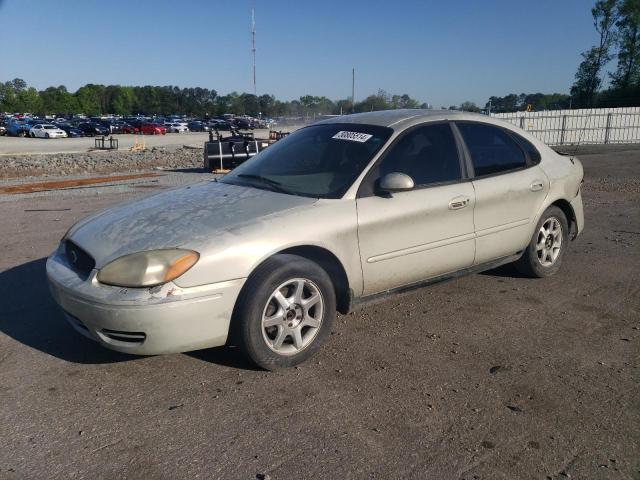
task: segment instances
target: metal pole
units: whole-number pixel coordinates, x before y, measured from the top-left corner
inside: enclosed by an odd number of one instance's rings
[[[611,123],[612,113],[608,113],[607,116],[606,126],[605,131],[604,144],[608,144],[609,142],[609,138]]]
[[[562,123],[561,128],[560,143],[558,144],[563,145],[564,143],[565,135],[566,119],[566,115],[562,115]]]
[[[355,110],[355,68],[352,68],[352,112],[356,111]]]
[[[256,79],[256,39],[255,16],[255,10],[256,9],[252,8],[252,44],[253,66],[253,92],[254,96],[257,96]]]

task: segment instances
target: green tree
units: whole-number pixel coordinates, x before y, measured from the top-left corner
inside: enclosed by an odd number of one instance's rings
[[[78,104],[79,112],[88,115],[98,115],[102,113],[106,110],[105,99],[104,93],[106,88],[102,85],[87,84],[76,91],[74,95]]]
[[[42,113],[42,103],[37,90],[32,87],[30,87],[19,91],[16,95],[16,110],[23,113]]]
[[[78,107],[76,99],[72,94],[68,92],[65,86],[61,85],[57,87],[51,87],[39,92],[39,94],[42,104],[42,109],[44,113],[48,114],[63,113],[67,114],[76,112]]]
[[[575,76],[575,81],[571,89],[572,96],[582,105],[591,106],[595,99],[595,95],[602,84],[601,71],[604,66],[611,58],[610,49],[614,39],[614,27],[618,18],[617,0],[598,0],[592,10],[594,26],[599,35],[599,44],[582,54],[582,61]]]
[[[619,18],[615,25],[618,27],[618,35],[616,41],[619,49],[617,56],[617,67],[616,71],[610,74],[613,87],[619,89],[626,89],[633,85],[638,84],[640,80],[640,0],[622,0],[619,9]]]
[[[0,111],[12,112],[16,112],[16,96],[11,82],[6,82],[4,83],[0,83]]]
[[[480,109],[474,102],[466,101],[460,105],[460,110],[464,111],[473,112],[480,112]]]

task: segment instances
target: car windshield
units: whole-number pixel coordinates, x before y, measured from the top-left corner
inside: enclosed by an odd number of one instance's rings
[[[269,147],[253,157],[222,178],[220,182],[262,188],[290,194],[318,198],[339,198],[343,195],[390,137],[392,130],[384,127],[354,124],[321,124],[300,129]]]
[[[58,128],[53,125],[44,125],[43,128],[46,129],[55,129]]]

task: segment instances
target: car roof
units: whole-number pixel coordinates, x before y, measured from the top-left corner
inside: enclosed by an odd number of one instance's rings
[[[368,112],[337,116],[317,122],[316,124],[347,123],[375,125],[393,128],[395,130],[402,130],[407,127],[416,124],[428,121],[451,120],[479,120],[491,123],[497,123],[492,117],[475,113],[450,110],[405,109],[398,109],[394,110],[388,110]]]

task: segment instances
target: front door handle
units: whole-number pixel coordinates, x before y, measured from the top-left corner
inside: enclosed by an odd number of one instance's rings
[[[461,196],[452,199],[449,203],[449,209],[451,210],[455,210],[459,209],[464,208],[470,204],[470,200],[469,197]]]
[[[530,190],[533,192],[539,191],[543,189],[543,183],[544,182],[536,180],[538,181],[534,181],[530,186]]]

